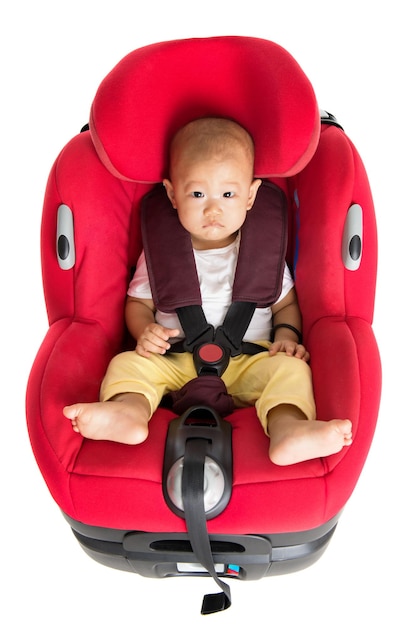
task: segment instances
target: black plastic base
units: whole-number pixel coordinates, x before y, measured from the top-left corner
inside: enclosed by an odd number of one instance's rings
[[[112,568],[139,574],[145,577],[160,578],[176,576],[208,576],[207,572],[197,562],[186,533],[153,533],[134,531],[125,531],[89,526],[75,521],[65,516],[82,548],[95,561]],[[316,529],[301,532],[263,535],[209,535],[215,564],[219,575],[244,580],[254,580],[269,576],[287,574],[309,567],[318,560],[325,550],[336,528],[339,515]]]

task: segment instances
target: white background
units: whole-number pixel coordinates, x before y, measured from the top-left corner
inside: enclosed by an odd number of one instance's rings
[[[416,519],[417,481],[417,409],[414,392],[417,388],[415,304],[416,273],[417,153],[417,69],[416,22],[410,0],[313,2],[309,0],[199,1],[80,1],[16,0],[3,4],[0,15],[1,75],[0,119],[1,179],[1,334],[2,398],[0,552],[2,577],[0,619],[5,626],[30,623],[46,625],[139,624],[153,620],[175,626],[206,620],[218,624],[266,621],[285,625],[336,626],[389,623],[405,626],[418,624],[416,599],[417,536]],[[127,52],[147,44],[170,39],[218,35],[245,35],[271,39],[288,49],[311,79],[321,107],[335,114],[357,147],[366,165],[374,196],[379,233],[380,253],[375,326],[383,363],[384,383],[379,423],[368,461],[325,555],[312,567],[299,573],[251,582],[232,581],[233,606],[225,613],[200,617],[201,594],[217,590],[211,579],[148,579],[100,566],[83,553],[46,488],[31,453],[26,430],[24,402],[27,376],[47,327],[40,272],[39,231],[44,190],[48,173],[58,152],[88,119],[90,104],[100,81]]]

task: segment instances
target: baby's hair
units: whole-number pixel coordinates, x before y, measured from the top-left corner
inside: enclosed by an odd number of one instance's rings
[[[254,161],[254,143],[252,137],[244,128],[234,121],[226,118],[207,117],[197,119],[185,125],[174,135],[170,149],[170,165],[175,164],[180,157],[192,161],[210,158],[224,159],[235,154],[237,149],[246,155],[252,169]]]

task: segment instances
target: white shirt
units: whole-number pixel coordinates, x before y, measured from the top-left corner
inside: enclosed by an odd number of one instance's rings
[[[216,328],[221,325],[231,303],[232,292],[239,247],[239,236],[235,241],[224,248],[204,250],[194,250],[194,254],[201,293],[203,311],[208,322]],[[244,337],[244,341],[256,341],[267,340],[271,339],[272,319],[271,307],[265,308],[256,308],[252,319]],[[152,299],[152,295],[144,252],[143,251],[138,260],[136,270],[128,289],[128,295],[140,299]],[[156,322],[168,328],[182,328],[176,313],[167,313],[157,310],[155,316]],[[284,298],[294,285],[289,269],[286,264],[283,279],[282,291],[277,302]],[[175,339],[183,338],[184,334]]]

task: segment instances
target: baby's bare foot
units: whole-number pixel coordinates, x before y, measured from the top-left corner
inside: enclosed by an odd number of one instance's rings
[[[270,444],[269,455],[272,462],[278,465],[288,465],[316,458],[325,457],[338,452],[345,446],[349,446],[352,442],[352,425],[350,420],[336,420],[331,421],[309,420],[283,420],[281,424],[276,423],[270,434]]]
[[[133,445],[141,443],[148,437],[148,415],[142,411],[142,407],[120,401],[107,401],[109,402],[80,403],[64,407],[63,412],[65,417],[71,420],[74,431],[89,439],[98,440],[106,440]]]

